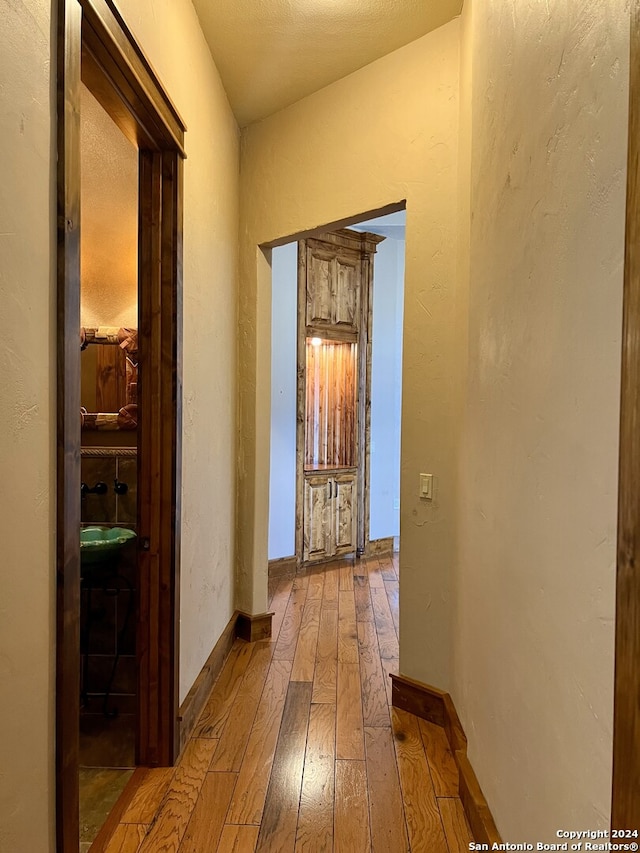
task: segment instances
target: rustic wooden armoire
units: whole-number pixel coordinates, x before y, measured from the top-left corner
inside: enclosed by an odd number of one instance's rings
[[[348,553],[363,553],[369,538],[369,473],[373,256],[384,237],[343,229],[298,242],[297,428],[296,555],[298,561],[305,564],[332,559]]]

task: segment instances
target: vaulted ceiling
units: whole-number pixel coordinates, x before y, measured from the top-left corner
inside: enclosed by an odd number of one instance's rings
[[[236,117],[241,126],[263,118],[287,106],[448,22],[461,12],[462,0],[194,0],[194,5]]]

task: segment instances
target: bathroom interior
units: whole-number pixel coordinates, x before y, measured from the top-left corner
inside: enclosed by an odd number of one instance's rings
[[[136,641],[137,613],[137,534],[138,232],[138,152],[85,86],[81,89],[81,310],[79,344],[81,348],[81,531],[80,694],[80,852],[87,852],[135,768],[137,691]]]

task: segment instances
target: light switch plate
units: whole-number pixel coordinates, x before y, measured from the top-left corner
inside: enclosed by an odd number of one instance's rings
[[[421,499],[433,500],[433,475],[421,473],[420,476],[420,490],[419,495]]]

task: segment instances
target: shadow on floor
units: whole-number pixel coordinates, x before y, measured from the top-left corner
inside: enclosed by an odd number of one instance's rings
[[[79,776],[80,798],[80,853],[87,853],[92,843],[133,773],[135,753],[135,715],[127,714],[110,719],[100,714],[82,714],[80,720],[80,767]]]

